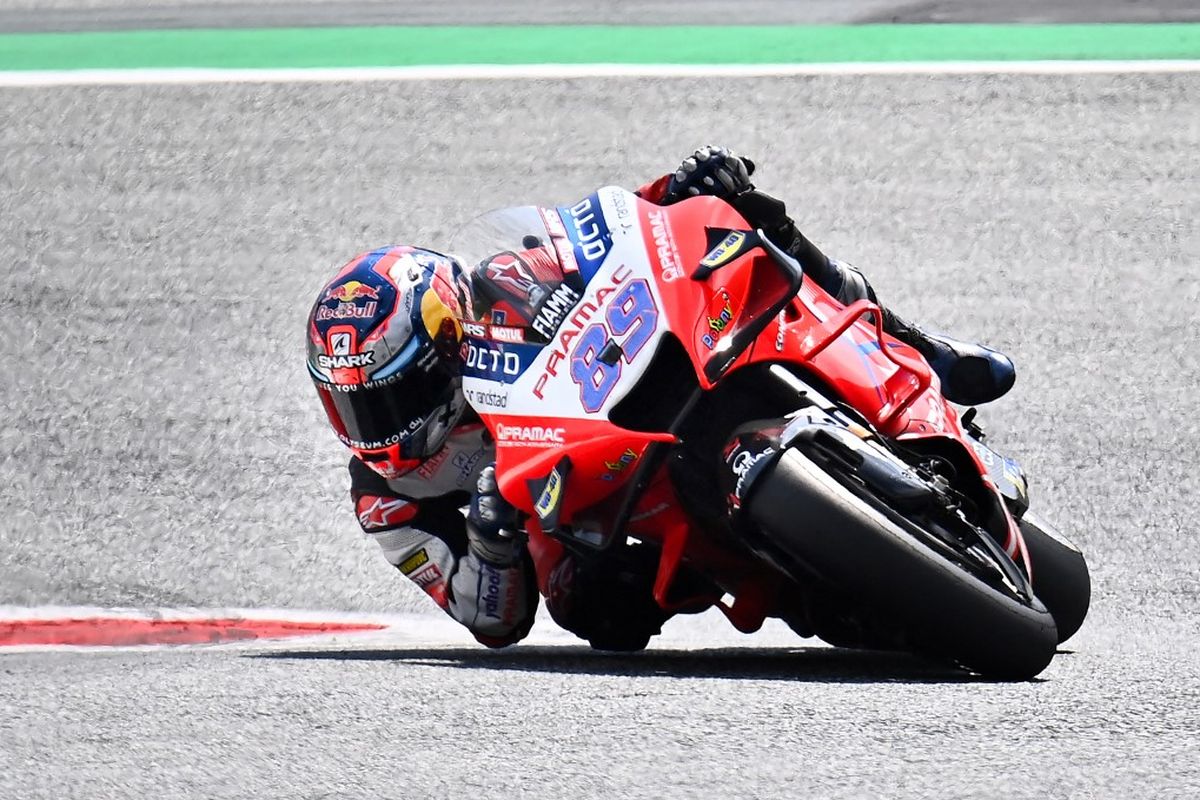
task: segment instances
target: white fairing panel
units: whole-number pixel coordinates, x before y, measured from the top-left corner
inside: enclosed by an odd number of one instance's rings
[[[552,242],[565,272],[577,271],[585,283],[579,300],[568,306],[550,296],[541,303],[536,335],[550,334],[548,344],[511,343],[482,338],[469,340],[469,356],[463,384],[465,396],[480,413],[543,418],[606,419],[609,411],[635,386],[649,364],[667,323],[637,210],[638,197],[620,187],[605,187],[574,205],[548,209],[509,209],[486,216],[472,226],[468,253],[458,252],[466,264],[482,264],[488,254],[479,251],[488,236],[496,237],[489,246],[498,251],[513,248],[512,240],[534,235]],[[519,230],[501,231],[509,221],[518,221]]]

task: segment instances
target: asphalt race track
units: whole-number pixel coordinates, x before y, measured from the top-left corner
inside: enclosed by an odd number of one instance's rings
[[[358,534],[346,497],[343,451],[326,428],[302,364],[302,321],[332,267],[364,248],[397,241],[439,243],[474,213],[504,204],[574,200],[601,183],[633,185],[670,168],[697,144],[723,141],[757,158],[760,187],[783,196],[815,242],[865,268],[885,301],[932,326],[990,342],[1014,355],[1021,374],[1012,395],[980,415],[994,445],[1026,463],[1037,508],[1062,525],[1090,556],[1095,584],[1092,617],[1036,683],[995,685],[898,655],[836,652],[776,628],[743,638],[709,617],[675,624],[659,648],[636,657],[599,656],[544,628],[531,645],[490,653],[434,615],[393,636],[286,645],[0,654],[0,798],[344,797],[825,797],[1188,798],[1200,794],[1200,563],[1194,505],[1200,490],[1197,408],[1200,234],[1200,95],[1194,75],[1142,75],[751,78],[712,82],[690,79],[0,89],[0,362],[7,425],[0,433],[0,605],[305,608],[395,613],[428,609]]]

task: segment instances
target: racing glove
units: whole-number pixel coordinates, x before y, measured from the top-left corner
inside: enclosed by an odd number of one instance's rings
[[[751,159],[735,155],[732,151],[720,146],[709,145],[698,149],[689,157],[685,158],[669,181],[664,199],[664,203],[671,203],[691,196],[708,195],[726,199],[739,195],[754,188],[750,180],[755,168]]]
[[[485,467],[479,476],[467,515],[467,529],[468,547],[476,556],[492,565],[500,567],[512,565],[520,555],[525,539],[520,530],[517,510],[500,495],[494,464]]]

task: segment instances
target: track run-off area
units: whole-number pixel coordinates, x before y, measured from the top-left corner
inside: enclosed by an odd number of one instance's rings
[[[1200,557],[1193,500],[1200,492],[1196,400],[1200,243],[1200,24],[1177,24],[717,25],[573,25],[385,26],[43,30],[0,7],[0,356],[8,421],[0,440],[0,797],[682,797],[1194,797],[1200,790]],[[1081,545],[1094,570],[1093,615],[1035,683],[995,684],[902,655],[834,650],[775,625],[743,637],[716,615],[674,620],[643,655],[599,655],[543,619],[525,644],[490,652],[437,612],[360,537],[346,494],[345,455],[327,428],[304,371],[301,327],[314,295],[335,264],[386,242],[444,243],[461,223],[494,206],[573,201],[600,184],[638,185],[710,140],[754,156],[759,187],[783,198],[814,242],[865,269],[885,302],[932,327],[994,344],[1014,356],[1020,375],[1012,395],[979,413],[991,443],[1027,466],[1034,505]]]

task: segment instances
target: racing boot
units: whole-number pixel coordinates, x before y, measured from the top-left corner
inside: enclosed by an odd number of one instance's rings
[[[994,401],[1009,391],[1014,384],[1016,375],[1014,364],[1005,354],[984,345],[957,340],[942,334],[933,334],[907,322],[894,313],[884,308],[884,331],[920,351],[941,381],[941,392],[946,399],[959,405],[974,406]]]
[[[920,351],[940,378],[943,396],[952,402],[963,405],[977,405],[998,399],[1011,388],[1015,380],[1015,369],[1010,359],[991,348],[929,333],[907,322],[883,307],[884,331]],[[828,257],[806,238],[787,214],[783,202],[758,191],[746,191],[729,201],[751,223],[764,229],[770,239],[798,260],[806,276],[845,305],[865,298],[882,306],[865,276],[855,266]]]
[[[957,340],[950,337],[925,331],[882,306],[864,275],[853,265],[828,258],[829,271],[819,283],[841,302],[848,304],[864,298],[880,304],[883,312],[883,327],[886,332],[916,349],[923,355],[939,378],[943,396],[952,403],[971,406],[994,401],[1009,391],[1015,382],[1015,366],[1006,355],[984,345]]]

